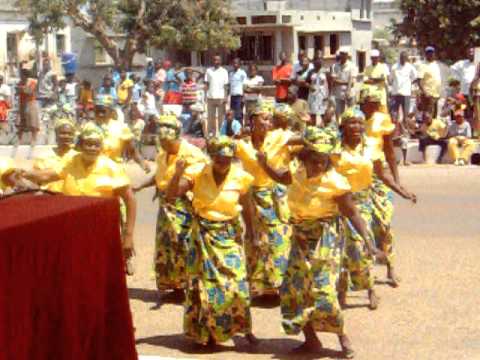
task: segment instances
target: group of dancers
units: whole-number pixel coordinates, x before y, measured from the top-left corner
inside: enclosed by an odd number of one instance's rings
[[[253,345],[259,342],[252,331],[251,300],[261,295],[279,296],[283,330],[288,334],[304,333],[305,341],[297,351],[320,352],[322,345],[316,332],[329,332],[337,335],[345,358],[353,358],[354,350],[345,329],[342,308],[346,307],[347,291],[367,290],[370,309],[375,310],[380,303],[374,288],[372,268],[376,261],[386,264],[388,281],[395,288],[400,282],[394,267],[394,237],[391,229],[393,192],[416,203],[416,197],[400,185],[392,138],[395,127],[388,114],[381,111],[381,96],[371,88],[361,92],[359,107],[347,109],[337,123],[325,127],[309,126],[297,131],[290,129],[292,112],[284,106],[274,108],[261,102],[251,115],[251,130],[237,139],[224,136],[208,138],[205,152],[181,137],[181,125],[176,116],[169,114],[159,116],[159,147],[155,173],[135,188],[126,174],[122,156],[128,153],[148,174],[151,169],[136,150],[128,127],[114,119],[113,103],[104,95],[96,99],[95,122],[87,123],[79,131],[69,119],[63,119],[56,124],[57,145],[51,153],[35,161],[32,170],[17,169],[11,162],[0,159],[0,185],[4,188],[25,186],[23,182],[32,182],[50,190],[76,196],[118,197],[121,205],[123,242],[127,273],[132,274],[133,236],[137,207],[134,193],[150,186],[156,186],[159,201],[154,258],[157,287],[161,293],[171,291],[185,296],[184,317],[184,334],[200,345],[210,346],[227,341],[238,333],[244,334],[248,342]]]

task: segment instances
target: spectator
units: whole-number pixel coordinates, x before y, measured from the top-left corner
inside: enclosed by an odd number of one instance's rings
[[[113,99],[114,103],[117,103],[118,99],[116,90],[113,84],[112,76],[110,74],[106,74],[103,79],[102,85],[98,88],[97,93],[101,95],[108,95]]]
[[[337,122],[335,118],[336,116],[336,108],[334,104],[328,104],[320,123],[317,123],[317,126],[324,128],[330,128],[338,132],[339,130]]]
[[[441,92],[442,80],[441,71],[439,63],[435,59],[435,48],[432,46],[428,46],[425,51],[426,62],[421,65],[419,75],[419,83],[420,93],[422,97],[428,98],[433,105],[433,113],[432,117],[435,118],[437,117],[438,105],[438,101],[440,97]]]
[[[165,83],[167,76],[167,70],[171,67],[171,63],[168,59],[162,62],[162,63],[158,62],[155,67],[156,70],[153,83],[155,91],[154,91],[156,98],[156,99],[160,104],[161,102],[162,104],[165,93],[164,91]]]
[[[239,58],[235,58],[233,61],[233,70],[230,74],[229,78],[230,88],[230,107],[234,112],[235,118],[241,122],[243,122],[243,109],[244,103],[243,99],[244,91],[244,84],[247,78],[247,74],[241,67],[241,63]]]
[[[158,116],[158,111],[156,106],[155,91],[155,87],[153,81],[146,81],[145,83],[146,91],[142,95],[142,97],[138,105],[138,109],[142,112],[147,119],[152,115]]]
[[[406,51],[402,51],[399,58],[399,62],[393,66],[390,76],[390,81],[392,85],[392,91],[391,111],[394,119],[399,119],[399,109],[402,109],[402,117],[405,121],[407,116],[411,111],[411,106],[412,86],[418,77],[417,72],[414,66],[408,62],[408,55]]]
[[[464,110],[457,110],[454,115],[454,121],[451,125],[448,132],[448,148],[449,154],[455,165],[460,166],[467,165],[473,152],[474,152],[476,146],[472,138],[471,126],[465,119]]]
[[[473,103],[473,122],[472,120],[473,137],[478,138],[480,135],[480,66],[477,66],[476,74],[474,79],[471,85],[470,91],[470,95]]]
[[[229,110],[226,114],[225,118],[222,124],[220,132],[220,135],[223,135],[231,137],[235,137],[240,135],[242,131],[242,126],[241,122],[237,119],[235,118],[235,114],[233,110]]]
[[[460,83],[460,90],[466,99],[470,99],[470,89],[476,74],[475,55],[475,48],[469,48],[467,52],[467,58],[459,61],[452,65],[451,70],[453,75]],[[468,113],[468,118],[471,118],[471,103],[469,100]]]
[[[286,53],[282,51],[280,54],[280,64],[276,66],[272,69],[272,80],[276,87],[276,101],[279,103],[286,103],[288,96],[288,89],[291,82],[290,79],[292,75],[292,65],[288,61]]]
[[[202,148],[205,146],[205,122],[203,116],[204,109],[202,105],[198,104],[193,104],[191,107],[191,121],[183,128],[183,132],[185,136],[189,139],[189,141]]]
[[[56,95],[57,87],[57,81],[58,81],[56,73],[52,69],[50,60],[46,57],[43,61],[43,67],[41,72],[39,75],[38,96],[41,106],[45,106],[46,103],[54,101]]]
[[[310,123],[309,111],[309,107],[308,102],[303,99],[298,98],[298,93],[294,89],[290,89],[288,93],[288,98],[287,100],[288,106],[283,108],[288,110],[283,112],[289,113],[288,108],[289,107],[292,113],[292,116],[288,116],[289,120],[289,126],[295,131],[302,131],[308,123]]]
[[[66,75],[65,86],[65,91],[66,103],[71,107],[72,111],[75,109],[76,105],[76,101],[78,97],[78,83],[76,79],[74,74],[68,74]]]
[[[178,105],[182,104],[181,84],[185,79],[185,75],[181,67],[177,62],[175,68],[168,68],[166,71],[166,79],[164,85],[165,97],[164,95],[163,104],[167,104]]]
[[[123,111],[128,111],[132,98],[134,83],[129,77],[125,70],[121,70],[119,75],[119,79],[117,87],[117,91],[118,105],[122,107]]]
[[[303,62],[304,58],[308,57],[304,49],[300,49],[297,56],[297,60],[293,65],[291,77],[292,80],[296,78],[297,73],[304,67]],[[309,62],[308,69],[309,70],[313,69],[313,65],[310,63]]]
[[[438,118],[432,120],[432,116],[430,112],[424,112],[423,115],[423,123],[420,129],[421,134],[419,141],[419,151],[422,152],[424,161],[426,161],[426,150],[427,146],[434,145],[440,146],[441,150],[436,161],[439,165],[447,149],[447,141],[446,139],[448,131],[448,127],[446,123]]]
[[[331,82],[336,105],[336,117],[339,118],[346,108],[352,105],[352,90],[354,82],[355,72],[354,66],[349,59],[349,52],[344,48],[340,50],[338,62],[333,65],[331,76]]]
[[[37,80],[31,77],[30,71],[22,68],[20,82],[18,83],[19,99],[19,104],[20,122],[18,125],[18,134],[19,142],[21,143],[23,139],[23,135],[25,131],[29,131],[32,133],[31,144],[32,146],[36,145],[39,128],[39,108],[36,96],[37,84]]]
[[[142,136],[146,124],[143,116],[136,106],[131,106],[130,111],[129,117],[131,120],[131,125],[130,123],[131,130],[134,136],[135,141],[135,145],[138,151],[141,148]]]
[[[132,75],[132,80],[134,84],[132,90],[132,96],[131,103],[134,104],[138,104],[140,101],[142,97],[143,90],[142,83],[140,76]]]
[[[325,112],[328,100],[328,87],[326,74],[322,70],[322,59],[317,57],[313,62],[313,69],[309,71],[307,77],[306,82],[309,86],[308,105],[309,103],[309,112],[312,118],[313,124],[320,123]]]
[[[248,119],[256,108],[258,102],[261,97],[261,90],[262,89],[258,88],[264,84],[264,78],[258,74],[258,70],[256,64],[250,64],[249,67],[248,76],[244,83],[244,95],[246,114],[246,119]]]
[[[7,135],[8,127],[8,112],[11,107],[11,90],[8,85],[4,83],[4,77],[0,74],[0,133],[3,132]]]
[[[147,114],[146,117],[147,121],[142,134],[142,144],[147,145],[154,145],[158,147],[158,129],[159,131],[158,116],[155,114]]]
[[[388,114],[387,97],[387,82],[390,75],[388,68],[384,63],[380,62],[380,51],[376,49],[371,49],[371,65],[366,68],[364,74],[367,80],[364,80],[364,85],[365,84],[372,88],[381,95],[381,106],[380,111]]]
[[[293,82],[298,88],[297,95],[299,99],[308,100],[309,90],[309,85],[307,82],[307,78],[309,73],[311,69],[310,64],[308,57],[304,56],[302,59],[301,66],[294,76]]]
[[[149,57],[145,59],[147,63],[145,71],[145,78],[148,80],[152,80],[154,79],[155,71],[155,66],[152,58]]]
[[[85,112],[92,111],[94,108],[94,92],[91,84],[88,80],[84,80],[81,85],[80,87],[78,99],[78,106],[80,111],[87,111]]]
[[[194,77],[194,72],[200,73],[192,68],[188,67],[184,69],[185,77],[185,82],[184,80],[181,86],[182,102],[184,107],[190,106],[197,103],[198,95],[198,86],[196,81]]]
[[[218,135],[220,125],[220,121],[224,120],[227,100],[226,97],[227,93],[226,89],[229,83],[229,76],[227,70],[222,65],[222,61],[220,55],[214,55],[213,60],[214,66],[207,69],[205,76],[205,81],[207,92],[207,110],[208,114],[207,131],[209,137],[211,134]]]

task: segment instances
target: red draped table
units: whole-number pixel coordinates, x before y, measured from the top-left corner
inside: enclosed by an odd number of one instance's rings
[[[107,199],[58,196],[36,196],[24,195],[0,201],[0,360],[132,360],[137,358],[123,262],[119,228],[119,209],[117,199]]]

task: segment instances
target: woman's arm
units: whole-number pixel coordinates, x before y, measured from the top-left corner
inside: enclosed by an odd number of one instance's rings
[[[255,213],[253,201],[250,193],[246,193],[240,197],[240,203],[242,206],[242,217],[244,221],[246,233],[245,235],[246,241],[250,241],[255,248],[259,245],[258,234],[254,228],[254,219]]]
[[[138,192],[146,188],[151,187],[156,185],[155,176],[155,174],[147,179],[142,183],[139,186],[133,187],[133,191],[136,192]]]
[[[54,170],[47,169],[45,170],[39,170],[25,171],[21,173],[21,176],[26,179],[30,181],[40,185],[52,182],[61,180],[61,179],[60,175],[55,172]]]
[[[134,253],[134,242],[133,238],[134,230],[136,219],[136,211],[137,205],[135,197],[131,186],[127,186],[118,189],[115,191],[115,195],[121,198],[124,202],[126,206],[126,210],[127,214],[125,230],[122,241],[123,245],[124,255],[126,259],[130,258]]]
[[[126,148],[128,153],[133,159],[143,170],[147,174],[151,172],[151,169],[148,163],[143,157],[140,153],[137,147],[136,148],[134,144],[134,140],[133,138],[126,143]]]
[[[367,231],[366,223],[361,216],[356,206],[352,197],[352,193],[350,192],[341,196],[336,199],[340,211],[342,215],[348,218],[355,229],[358,233],[363,239],[367,247],[368,252],[372,255],[376,256],[380,259],[385,257],[385,254],[376,248],[372,240]]]
[[[391,172],[395,181],[395,182],[399,183],[400,180],[399,175],[397,163],[394,149],[393,138],[393,134],[389,134],[384,136],[384,143],[383,150],[388,164]]]
[[[177,160],[175,172],[173,176],[168,185],[166,192],[166,197],[167,201],[171,203],[175,201],[176,198],[184,196],[192,187],[190,182],[186,179],[182,177],[187,166],[186,162],[183,160]]]
[[[285,185],[289,185],[292,183],[292,179],[291,174],[289,170],[282,171],[280,170],[276,170],[271,167],[270,166],[267,161],[266,154],[261,152],[257,152],[257,159],[259,163],[263,169],[273,180],[277,182]]]
[[[392,177],[387,173],[384,170],[382,162],[379,159],[374,162],[374,171],[375,173],[383,183],[405,199],[410,200],[414,203],[416,203],[417,199],[415,194],[409,192],[403,188],[400,184],[396,183]]]

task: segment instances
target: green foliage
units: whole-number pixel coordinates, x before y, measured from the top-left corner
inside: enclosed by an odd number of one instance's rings
[[[480,46],[480,0],[401,0],[399,3],[404,16],[403,21],[395,26],[395,36],[404,36],[415,41],[421,49],[428,45],[433,45],[438,49],[438,53],[441,59],[448,61],[454,61],[464,57],[468,46]]]
[[[229,14],[228,0],[67,0],[17,0],[17,5],[28,12],[31,25],[31,32],[36,38],[40,38],[46,33],[60,29],[65,27],[65,19],[69,18],[77,26],[96,37],[98,41],[112,58],[117,65],[129,66],[135,53],[143,52],[148,44],[160,48],[174,48],[180,50],[235,49],[240,46],[240,40],[235,31],[236,20]],[[125,34],[125,41],[118,42],[110,36],[112,33]]]

